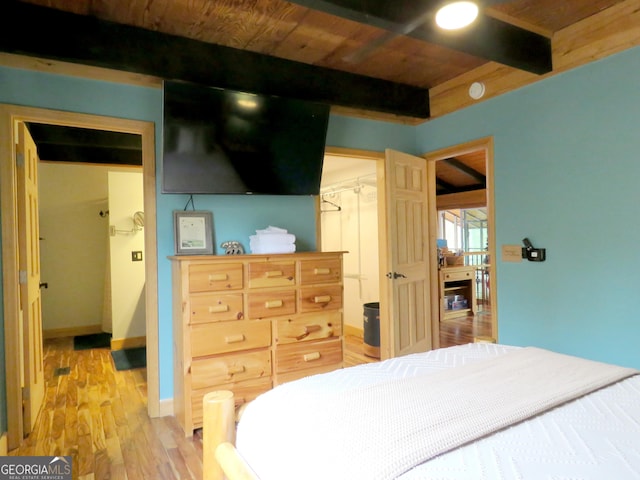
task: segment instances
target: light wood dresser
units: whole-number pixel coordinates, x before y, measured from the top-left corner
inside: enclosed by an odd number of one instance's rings
[[[174,394],[174,413],[188,436],[202,426],[202,401],[205,393],[215,390],[233,390],[237,407],[278,384],[313,374],[326,372],[343,367],[342,317],[343,309],[342,252],[310,252],[290,254],[203,256],[169,256],[172,263],[173,288]]]

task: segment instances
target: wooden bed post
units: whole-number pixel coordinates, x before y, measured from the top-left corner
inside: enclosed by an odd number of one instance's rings
[[[220,444],[227,442],[235,444],[235,406],[233,392],[223,390],[206,393],[203,399],[203,480],[224,480],[225,477],[223,471],[215,457],[215,451]]]

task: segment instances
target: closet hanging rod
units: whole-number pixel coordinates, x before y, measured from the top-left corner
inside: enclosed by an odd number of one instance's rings
[[[327,200],[321,196],[321,203],[325,203],[335,208],[335,210],[320,210],[324,212],[335,211],[340,211],[342,210],[341,206],[335,203],[328,200]]]
[[[321,188],[321,195],[330,194],[335,194],[347,191],[361,188],[366,186],[370,187],[377,188],[377,183],[376,185],[375,179],[376,173],[371,174],[357,177],[332,184],[325,186]],[[369,177],[374,177],[374,182],[362,180]]]

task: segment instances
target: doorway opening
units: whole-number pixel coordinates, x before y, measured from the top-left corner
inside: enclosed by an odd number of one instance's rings
[[[47,124],[128,133],[140,135],[142,140],[142,167],[144,188],[143,197],[145,219],[144,258],[145,291],[143,300],[145,308],[145,326],[147,342],[148,400],[147,406],[149,415],[155,417],[160,413],[158,376],[157,285],[157,266],[155,188],[155,144],[153,123],[147,122],[10,105],[0,105],[0,170],[3,243],[2,247],[4,315],[5,323],[5,341],[7,400],[7,437],[9,449],[17,448],[22,438],[23,427],[22,402],[22,388],[24,361],[22,340],[23,328],[21,322],[20,308],[18,250],[17,242],[9,240],[18,238],[18,223],[16,215],[17,194],[15,185],[16,173],[16,152],[14,146],[18,124]]]
[[[41,280],[46,287],[42,292],[43,338],[75,337],[76,342],[101,340],[114,350],[145,345],[144,264],[144,209],[141,135],[135,134],[29,122],[27,126],[39,153],[38,171]]]
[[[493,205],[493,145],[491,137],[444,149],[424,156],[433,168],[435,183],[435,207],[431,209],[431,224],[436,235],[438,272],[436,277],[439,302],[437,320],[434,324],[434,339],[438,339],[438,346],[443,347],[476,341],[497,341],[497,322],[495,282],[491,259],[495,257],[495,247],[493,243],[495,228]]]
[[[378,230],[377,163],[368,158],[348,157],[328,154],[324,158],[320,197],[320,226],[321,236],[320,243],[322,251],[344,251],[343,262],[343,297],[344,301],[343,322],[344,334],[347,344],[345,351],[345,364],[350,365],[377,360],[374,349],[376,345],[363,344],[365,337],[363,318],[364,305],[380,303]],[[373,326],[377,331],[372,333],[370,343],[375,344],[377,334],[379,348],[379,325]]]

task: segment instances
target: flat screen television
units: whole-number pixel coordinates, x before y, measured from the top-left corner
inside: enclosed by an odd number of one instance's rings
[[[164,148],[162,166],[162,193],[214,194],[318,195],[320,186],[329,112],[329,105],[294,99],[254,94],[171,81],[164,81]]]

